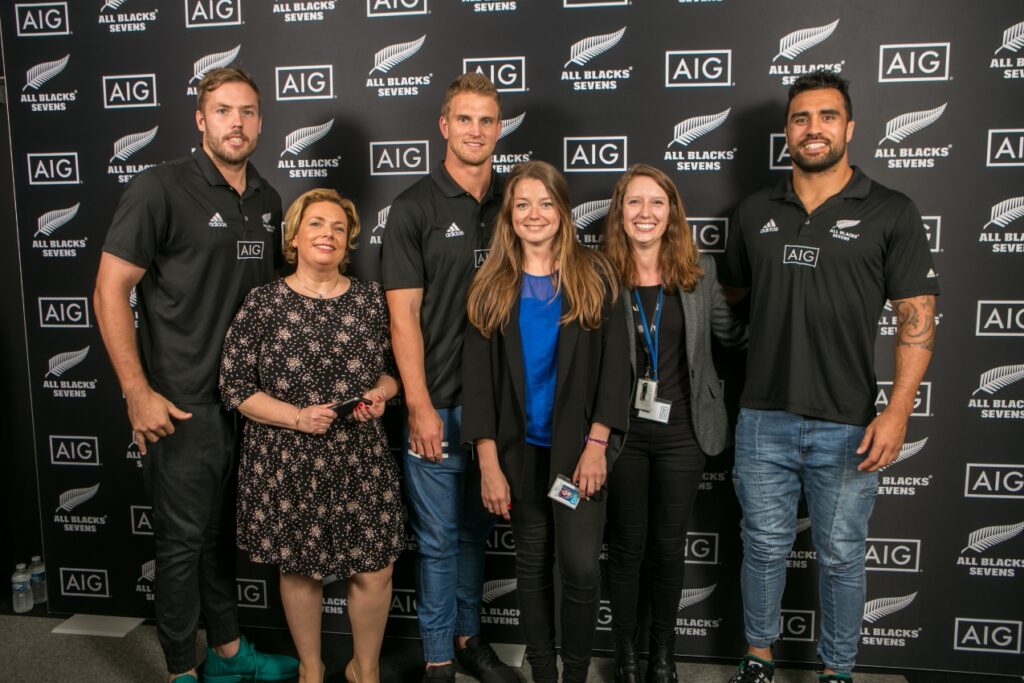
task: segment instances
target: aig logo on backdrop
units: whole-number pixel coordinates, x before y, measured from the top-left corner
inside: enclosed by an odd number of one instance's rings
[[[815,612],[812,610],[782,609],[780,613],[780,632],[779,636],[780,640],[813,642],[815,635]]]
[[[391,604],[389,612],[389,618],[394,618],[412,620],[418,620],[418,616],[417,607],[415,599],[415,591],[412,589],[405,589],[393,588]]]
[[[16,27],[18,37],[38,37],[64,35],[70,35],[68,7],[67,2],[42,2],[38,3],[15,3]]]
[[[159,106],[157,100],[156,76],[152,73],[147,74],[115,75],[102,77],[104,100],[104,109],[152,107]]]
[[[719,534],[716,532],[687,532],[684,554],[686,564],[713,565],[718,564]]]
[[[370,143],[370,175],[421,175],[429,172],[429,142],[425,140],[412,140],[410,141],[386,141]]]
[[[98,438],[94,436],[64,435],[49,435],[50,462],[54,465],[71,465],[100,466],[98,443]]]
[[[596,136],[592,137],[563,137],[563,172],[622,172],[626,170],[627,162],[627,136]]]
[[[792,167],[792,161],[790,156],[786,139],[784,134],[778,133],[770,133],[769,158],[769,170],[791,171]]]
[[[131,523],[132,535],[142,535],[149,536],[153,535],[152,512],[152,506],[130,505]]]
[[[911,417],[931,417],[930,406],[932,381],[921,381],[915,397]],[[879,381],[877,384],[877,391],[875,405],[877,411],[881,412],[890,404],[890,396],[892,388],[892,381]]]
[[[491,533],[486,542],[486,555],[515,556],[515,548],[514,535],[508,522],[500,521],[493,526]]]
[[[1024,166],[1024,129],[989,129],[988,134],[987,159],[986,165],[990,167],[1001,166]]]
[[[80,178],[77,152],[54,152],[52,153],[30,153],[26,155],[29,180],[29,185],[57,185],[80,184]]]
[[[87,328],[91,326],[90,322],[88,302],[87,297],[37,297],[40,328]]]
[[[958,617],[955,620],[955,635],[954,650],[1008,654],[1020,654],[1022,650],[1022,621]]]
[[[61,595],[71,597],[110,598],[107,569],[78,568],[73,568],[59,567]]]
[[[899,82],[944,81],[950,80],[949,71],[950,67],[949,60],[950,42],[935,43],[883,44],[879,46],[879,65],[878,82]]]
[[[367,0],[367,17],[386,17],[416,15],[424,15],[428,13],[428,0]]]
[[[1003,79],[1024,79],[1024,55],[1015,56],[1011,53],[1017,53],[1024,45],[1024,20],[1005,29],[1002,35],[1002,39],[990,62],[990,69],[1001,69]]]
[[[571,9],[576,8],[606,7],[611,6],[624,6],[629,4],[630,0],[563,0],[563,8],[567,8]]]
[[[911,573],[916,573],[920,571],[920,563],[921,543],[920,539],[867,538],[866,544],[865,567],[866,571],[877,571]]]
[[[185,0],[185,25],[187,29],[230,26],[242,24],[242,0]]]
[[[237,594],[237,599],[239,607],[266,609],[268,606],[266,580],[240,578],[236,578]]]
[[[729,219],[724,217],[687,217],[694,242],[700,251],[706,253],[724,253],[728,237],[728,227]]]
[[[333,65],[293,66],[275,67],[276,99],[280,101],[329,99],[334,98],[334,78]]]
[[[969,498],[1014,499],[1024,498],[1024,465],[1014,464],[967,463],[965,470],[965,488],[964,497]]]
[[[696,87],[728,87],[733,86],[731,70],[732,49],[712,50],[665,51],[665,88]]]
[[[977,304],[976,329],[975,336],[998,336],[1015,337],[1024,336],[1024,301],[1018,300],[979,300]]]
[[[494,83],[499,92],[526,92],[526,56],[510,56],[508,57],[493,57],[463,58],[463,73],[477,72],[485,76]]]

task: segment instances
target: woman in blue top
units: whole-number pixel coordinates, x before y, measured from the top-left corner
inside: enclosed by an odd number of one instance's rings
[[[552,565],[557,552],[561,576],[561,645],[564,681],[586,681],[600,597],[599,558],[605,514],[604,485],[627,423],[630,373],[624,308],[613,305],[619,286],[606,258],[581,246],[576,239],[565,179],[550,164],[534,161],[516,167],[506,181],[504,198],[487,259],[470,287],[463,361],[463,441],[474,444],[479,462],[483,503],[489,511],[510,521],[517,549],[517,589],[528,658],[535,682],[557,682]],[[578,486],[581,500],[575,509],[547,497],[559,474]]]

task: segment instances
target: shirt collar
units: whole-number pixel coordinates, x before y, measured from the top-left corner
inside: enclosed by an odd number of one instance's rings
[[[466,190],[461,187],[449,174],[442,160],[433,170],[430,175],[432,179],[446,197],[452,198],[469,194]],[[492,169],[490,183],[480,203],[485,204],[494,198],[500,195],[502,188],[501,178]]]
[[[192,156],[204,178],[210,186],[224,186],[233,189],[200,144],[193,152]],[[246,190],[243,196],[247,196],[263,187],[263,180],[251,163],[247,162],[246,167]]]
[[[848,199],[864,199],[869,195],[872,181],[858,166],[852,166],[853,173],[850,179],[844,187],[834,198],[841,200]],[[770,199],[775,200],[786,200],[797,204],[801,204],[793,188],[791,174],[787,174],[785,178],[779,182],[771,192]]]

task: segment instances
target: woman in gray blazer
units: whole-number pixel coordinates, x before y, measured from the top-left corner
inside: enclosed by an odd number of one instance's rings
[[[605,227],[603,246],[621,276],[634,377],[628,436],[622,452],[608,479],[608,577],[612,611],[617,683],[639,683],[637,619],[639,572],[645,553],[649,561],[652,621],[647,682],[663,683],[677,680],[674,657],[674,626],[684,578],[686,531],[707,455],[719,454],[727,444],[727,424],[722,387],[711,360],[711,335],[728,347],[744,344],[747,330],[733,315],[717,282],[714,259],[699,253],[692,240],[680,196],[674,184],[660,169],[637,163],[616,182]]]

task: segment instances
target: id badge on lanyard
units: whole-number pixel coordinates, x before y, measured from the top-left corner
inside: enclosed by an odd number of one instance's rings
[[[641,334],[648,360],[647,370],[644,377],[638,378],[636,387],[634,407],[642,413],[654,411],[657,400],[658,380],[658,361],[659,329],[663,300],[663,288],[659,287],[658,297],[652,325],[648,325],[644,309],[638,290],[634,287],[633,292],[639,323],[638,327]]]

